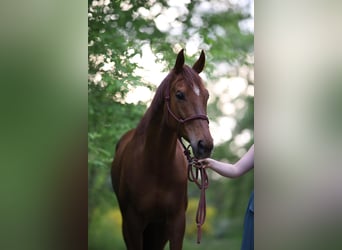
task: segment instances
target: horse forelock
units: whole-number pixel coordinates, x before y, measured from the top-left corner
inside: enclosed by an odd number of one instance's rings
[[[202,82],[201,78],[197,72],[196,72],[190,67],[186,65],[184,65],[182,73],[181,73],[184,79],[184,81],[187,85],[188,83],[190,87],[198,86],[197,87],[201,88],[202,84]]]

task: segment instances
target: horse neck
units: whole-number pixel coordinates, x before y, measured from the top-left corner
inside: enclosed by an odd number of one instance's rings
[[[154,114],[149,121],[149,123],[145,129],[144,138],[146,153],[154,155],[154,157],[160,157],[164,160],[169,162],[170,160],[174,159],[176,152],[177,141],[178,137],[176,131],[167,126],[164,117],[165,113],[159,112],[158,114]]]

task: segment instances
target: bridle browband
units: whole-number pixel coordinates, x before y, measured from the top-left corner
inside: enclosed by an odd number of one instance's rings
[[[209,179],[206,170],[196,157],[192,157],[189,149],[190,145],[186,147],[182,140],[182,138],[179,134],[179,125],[177,128],[177,133],[178,139],[183,147],[184,151],[184,155],[186,156],[188,163],[188,180],[195,183],[200,190],[200,197],[196,214],[197,234],[197,243],[200,243],[201,238],[202,234],[201,227],[204,224],[206,216],[206,200],[205,191],[209,185]],[[207,116],[202,114],[198,115],[193,115],[184,119],[177,117],[172,111],[170,107],[170,97],[169,93],[165,96],[165,100],[167,107],[168,112],[179,124],[183,124],[189,121],[199,119],[206,120],[209,124],[209,120]]]

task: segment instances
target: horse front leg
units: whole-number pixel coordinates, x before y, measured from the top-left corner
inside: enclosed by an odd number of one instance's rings
[[[122,227],[124,239],[126,246],[127,250],[143,250],[143,227],[144,229],[143,221],[133,210],[133,209],[128,208],[126,212],[123,216],[123,222]]]
[[[180,212],[171,218],[168,222],[168,228],[170,244],[170,250],[180,250],[182,249],[183,241],[185,230],[185,222],[186,224],[185,217],[185,212],[183,211],[184,212]]]

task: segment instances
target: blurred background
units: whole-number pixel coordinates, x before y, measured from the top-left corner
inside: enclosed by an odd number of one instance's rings
[[[210,130],[214,139],[215,146],[212,157],[221,161],[234,162],[245,153],[254,141],[254,4],[252,0],[238,1],[234,0],[160,1],[116,1],[103,0],[99,1],[88,1],[88,197],[88,249],[125,249],[121,231],[121,216],[111,184],[110,167],[117,141],[128,130],[135,127],[147,108],[157,87],[175,63],[176,56],[180,49],[185,48],[185,64],[192,65],[197,59],[202,49],[206,53],[206,66],[201,75],[209,91],[208,114],[210,121]],[[200,190],[193,183],[189,183],[189,201],[184,249],[240,249],[243,225],[243,219],[249,196],[254,186],[253,170],[239,179],[230,179],[222,177],[209,170],[210,185],[207,191],[207,218],[203,228],[202,242],[198,245],[196,241],[197,231],[195,221],[195,217]]]

